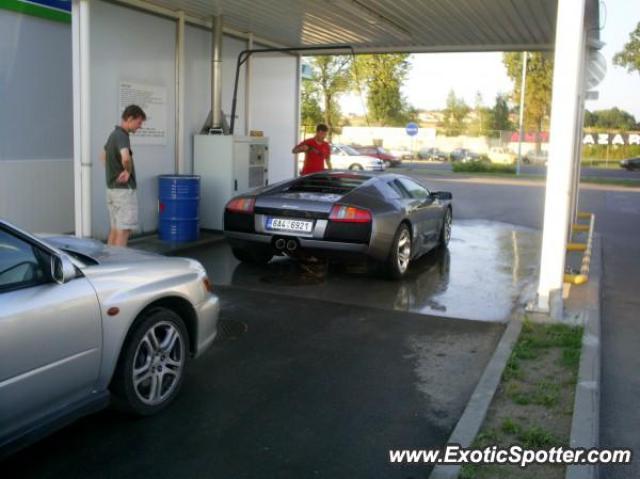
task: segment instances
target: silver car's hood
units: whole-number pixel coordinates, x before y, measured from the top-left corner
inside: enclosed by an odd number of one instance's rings
[[[73,236],[38,235],[43,241],[60,250],[75,252],[89,257],[102,264],[124,263],[129,264],[133,262],[160,260],[162,256],[152,253],[130,248],[108,246],[101,242],[93,239],[80,238]]]

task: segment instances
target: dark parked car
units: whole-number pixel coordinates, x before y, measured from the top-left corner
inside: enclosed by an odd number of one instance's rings
[[[462,148],[457,148],[450,152],[449,156],[449,160],[453,162],[457,162],[458,161],[462,162],[466,162],[480,159],[480,155],[468,149]]]
[[[224,214],[224,231],[236,258],[243,262],[266,263],[275,255],[328,257],[340,255],[368,257],[384,266],[389,276],[396,279],[404,276],[411,261],[439,245],[446,246],[450,239],[452,215],[451,192],[431,192],[416,180],[402,175],[356,172],[322,172],[301,177],[263,188],[232,199],[226,206]]]
[[[620,162],[620,166],[625,169],[629,171],[640,170],[640,157],[634,157],[636,158],[632,158],[621,160]]]
[[[401,159],[392,154],[388,151],[381,147],[375,146],[351,146],[356,150],[362,155],[371,156],[382,160],[387,168],[392,167],[396,167],[401,165]]]
[[[442,151],[437,148],[423,148],[418,153],[418,158],[422,160],[435,161],[448,161],[449,157],[446,153]]]

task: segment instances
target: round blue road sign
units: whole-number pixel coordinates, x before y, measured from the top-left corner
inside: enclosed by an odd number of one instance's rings
[[[415,136],[418,134],[419,128],[417,124],[413,122],[411,122],[406,125],[406,131],[407,135],[411,136]]]

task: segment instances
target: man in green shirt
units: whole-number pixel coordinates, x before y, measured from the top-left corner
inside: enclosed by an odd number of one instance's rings
[[[132,230],[138,229],[138,206],[136,192],[136,178],[132,152],[130,146],[129,134],[138,130],[146,119],[146,114],[138,105],[128,105],[122,114],[121,121],[109,136],[101,154],[101,159],[105,165],[106,171],[107,199],[110,221],[110,230],[108,240],[109,245],[126,247]]]

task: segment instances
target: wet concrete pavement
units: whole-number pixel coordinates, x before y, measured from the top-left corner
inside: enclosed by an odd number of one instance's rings
[[[27,449],[2,465],[3,477],[37,478],[140,477],[169,478],[299,478],[303,477],[426,478],[429,466],[389,464],[389,449],[441,447],[453,429],[505,326],[500,323],[448,319],[316,300],[295,298],[233,287],[217,287],[222,300],[222,335],[202,358],[190,364],[182,393],[172,406],[156,417],[135,420],[107,411],[84,419]]]
[[[266,266],[257,266],[241,263],[234,259],[227,244],[223,243],[191,250],[188,254],[204,264],[214,284],[288,295],[301,298],[312,298],[391,310],[406,311],[450,317],[492,321],[506,320],[516,304],[522,304],[533,297],[535,273],[538,266],[540,237],[537,231],[504,223],[475,220],[454,220],[452,237],[448,250],[434,250],[413,263],[408,275],[403,281],[387,281],[376,271],[375,266],[362,261],[304,264],[286,257],[278,257]]]
[[[603,253],[602,303],[602,365],[600,435],[600,447],[632,447],[634,460],[630,466],[611,465],[601,467],[601,479],[623,479],[640,477],[640,410],[637,406],[640,395],[640,357],[637,353],[640,342],[640,323],[638,319],[640,300],[638,289],[640,280],[640,191],[629,189],[594,190],[584,188],[580,198],[580,210],[596,213],[595,232],[602,237]],[[420,174],[433,188],[452,191],[458,218],[468,218],[507,222],[539,230],[542,226],[544,202],[544,185],[522,185],[464,184],[431,177]]]

